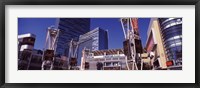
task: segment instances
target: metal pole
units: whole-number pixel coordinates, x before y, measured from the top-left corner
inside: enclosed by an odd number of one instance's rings
[[[135,35],[132,22],[131,17],[129,23],[130,21],[131,25],[133,30],[132,30],[130,34],[131,34],[131,40],[130,38],[131,42],[133,42],[134,47],[133,48],[135,50],[130,50],[132,51],[132,54],[131,54],[133,58],[133,70],[134,68],[134,64],[136,66],[136,70],[138,70],[138,68],[136,62],[135,63],[136,55],[135,42]],[[130,48],[132,49],[132,47]],[[133,53],[133,51],[134,51],[134,52]],[[133,56],[133,54],[134,54],[134,55]]]
[[[121,25],[123,30],[124,36],[125,40],[126,39],[126,35],[127,37],[125,30],[122,20],[124,18],[119,19],[121,20]]]
[[[81,70],[84,70],[85,69],[85,65],[84,67],[83,65],[85,61],[85,46],[82,52],[83,56],[82,54],[81,63]]]
[[[127,56],[125,56],[126,64],[128,70],[130,70],[129,65],[128,67],[128,63]]]
[[[56,35],[53,41],[52,48],[54,51],[54,55],[56,54],[56,50],[57,42],[57,38],[59,34],[59,30],[60,29],[56,30],[56,32],[57,30]],[[54,63],[55,59],[55,56],[53,57],[53,61],[51,61],[51,66],[50,70],[54,69],[53,68]]]
[[[44,54],[46,47],[47,42],[49,34],[49,30],[47,28],[47,33],[45,43],[43,51],[42,60],[42,64],[41,69],[44,70],[45,61],[44,58]]]

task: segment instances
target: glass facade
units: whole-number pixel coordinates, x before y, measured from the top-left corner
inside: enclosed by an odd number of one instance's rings
[[[182,18],[160,18],[158,19],[160,24],[162,36],[164,46],[166,50],[166,54],[169,60],[174,60],[176,65],[177,63],[178,65],[178,61],[181,61],[181,65],[182,63]]]
[[[98,27],[98,28],[95,29],[85,34],[80,36],[79,39],[79,41],[80,45],[79,43],[78,54],[78,65],[80,65],[82,55],[82,51],[84,48],[89,49],[93,51],[98,50],[108,49],[108,36],[107,31],[104,30]]]
[[[61,29],[60,30],[57,42],[56,54],[59,55],[63,55],[68,56],[69,46],[69,44],[72,39],[76,41],[78,41],[79,36],[84,34],[90,31],[90,19],[88,18],[59,18],[58,20],[57,18],[56,27],[57,29]]]

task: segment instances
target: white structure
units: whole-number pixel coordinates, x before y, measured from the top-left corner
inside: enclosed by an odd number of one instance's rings
[[[125,41],[129,41],[127,42],[128,44],[127,43],[128,51],[128,55],[126,55],[126,63],[129,71],[130,70],[138,70],[137,63],[136,61],[138,58],[139,53],[137,53],[136,48],[137,44],[136,46],[136,41],[134,40],[138,39],[136,40],[140,40],[140,38],[138,32],[138,27],[137,18],[121,18],[121,21],[120,19],[122,27],[125,39]],[[133,66],[130,66],[131,65]]]
[[[20,67],[22,61],[23,63],[25,60],[26,65],[27,64],[25,68],[21,68],[24,69],[29,69],[29,67],[32,55],[32,49],[33,51],[36,36],[34,34],[28,33],[26,34],[18,35],[18,59],[19,63],[18,64],[19,66],[17,67]],[[24,60],[21,60],[22,59]]]
[[[36,36],[34,34],[28,33],[26,34],[18,35],[18,47],[19,51],[23,51],[24,49],[28,49],[32,50],[34,47],[35,40]]]
[[[120,70],[124,69],[125,70],[127,69],[126,64],[126,62],[125,57],[126,57],[123,53],[123,49],[118,49],[104,50],[100,50],[92,51],[84,49],[83,52],[82,60],[81,61],[81,65],[80,69],[83,70],[85,70],[85,63],[88,62],[89,64],[89,69],[87,70],[97,70],[97,63],[102,63],[103,65],[102,64],[102,69],[100,70]]]
[[[58,34],[59,36],[59,30],[54,28],[53,26],[50,27],[48,27],[47,32],[46,39],[44,47],[43,55],[42,60],[43,60],[42,65],[42,70],[47,69],[48,69],[48,68],[50,64],[50,70],[54,69],[53,68],[53,64],[55,57],[54,58],[56,46],[57,44],[56,45]]]

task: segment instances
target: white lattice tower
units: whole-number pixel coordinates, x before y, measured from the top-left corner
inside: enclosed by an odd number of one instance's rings
[[[132,62],[132,70],[138,70],[137,65],[135,61],[137,57],[136,56],[137,52],[136,54],[135,40],[136,36],[135,38],[136,35],[134,34],[133,27],[132,23],[131,18],[122,18],[120,19],[124,35],[125,39],[125,40],[129,40],[130,54],[131,52],[130,56],[131,54],[131,59],[130,61],[126,55],[126,62],[128,70],[130,70],[129,65],[130,62]]]
[[[50,26],[52,27],[48,27],[47,32],[45,43],[44,48],[42,60],[43,60],[42,65],[42,70],[44,70],[44,66],[50,64],[51,64],[50,69],[51,71],[53,68],[53,64],[55,57],[52,58],[54,59],[52,60],[45,60],[44,53],[46,50],[53,50],[53,54],[55,54],[53,56],[55,55],[56,47],[57,43],[56,45],[57,41],[57,38],[59,34],[59,30],[54,28],[55,27]]]

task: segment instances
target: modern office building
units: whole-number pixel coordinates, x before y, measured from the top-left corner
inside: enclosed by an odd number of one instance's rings
[[[167,57],[169,61],[172,60],[174,62],[173,65],[182,65],[182,18],[158,18],[161,30],[161,34],[162,36],[163,42],[165,49]]]
[[[98,27],[93,30],[90,30],[92,31],[86,33],[82,35],[80,35],[79,40],[78,56],[78,64],[76,65],[80,65],[82,55],[82,51],[84,48],[89,49],[92,51],[99,50],[108,49],[108,31],[104,30],[101,28]]]
[[[79,36],[84,34],[90,31],[90,19],[88,18],[61,18],[57,19],[57,20],[55,28],[60,30],[60,32],[58,38],[57,44],[56,53],[57,54],[61,56],[63,55],[68,56],[69,46],[69,44],[72,39],[76,41],[78,41]]]
[[[150,61],[150,63],[154,70],[155,69],[165,69],[167,68],[166,63],[167,60],[165,59],[167,59],[165,54],[165,50],[163,44],[161,33],[161,32],[158,19],[156,18],[151,18],[149,25],[148,31],[147,34],[146,49],[147,53],[149,53]]]

